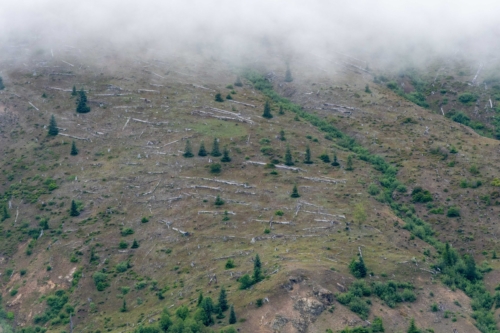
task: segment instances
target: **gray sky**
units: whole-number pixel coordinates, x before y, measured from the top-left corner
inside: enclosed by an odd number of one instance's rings
[[[64,43],[75,45],[84,45],[82,41],[105,43],[120,48],[131,48],[142,45],[152,48],[175,50],[179,48],[200,48],[237,57],[260,52],[272,53],[282,57],[307,56],[313,54],[327,56],[333,51],[348,52],[368,58],[377,57],[388,61],[408,57],[417,59],[432,54],[453,54],[457,52],[472,54],[479,58],[500,48],[500,1],[490,0],[465,1],[461,0],[440,1],[388,0],[359,1],[295,0],[166,0],[162,1],[92,0],[71,1],[67,0],[1,0],[0,11],[0,43],[11,43],[36,39],[48,47]]]

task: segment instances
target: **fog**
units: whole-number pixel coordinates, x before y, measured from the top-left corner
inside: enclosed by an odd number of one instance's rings
[[[0,7],[0,45],[12,49],[36,45],[44,49],[55,49],[68,45],[82,49],[100,46],[108,46],[128,54],[140,54],[167,51],[171,53],[182,52],[201,52],[235,60],[246,60],[269,54],[287,61],[300,57],[313,61],[327,59],[337,52],[353,55],[371,63],[392,65],[396,62],[419,62],[438,56],[466,55],[478,61],[494,58],[500,49],[500,1],[490,0],[471,1],[385,0],[362,1],[290,0],[254,0],[250,1],[224,0],[168,0],[164,1],[90,0],[77,1],[59,0],[24,0],[12,1],[2,0]]]

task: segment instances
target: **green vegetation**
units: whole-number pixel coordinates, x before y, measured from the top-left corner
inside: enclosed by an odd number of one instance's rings
[[[78,209],[78,207],[75,201],[73,200],[72,199],[70,211],[70,216],[75,217],[80,215],[80,213]]]
[[[299,192],[298,194],[298,189],[296,184],[294,184],[294,186],[292,190],[292,192],[290,196],[292,198],[299,198],[300,196]]]
[[[268,100],[266,100],[262,117],[269,119],[273,118],[273,114],[272,116],[271,111],[270,105]]]
[[[57,136],[59,132],[59,130],[57,126],[57,121],[56,123],[55,116],[53,115],[51,115],[50,122],[48,128],[48,135],[51,136]]]
[[[192,148],[190,142],[190,140],[187,140],[186,143],[183,155],[186,158],[190,158],[194,156],[194,154],[192,152]]]
[[[87,97],[85,92],[82,87],[82,89],[79,91],[79,95],[77,101],[77,105],[76,112],[79,113],[87,113],[91,111],[90,107],[87,106]]]
[[[414,214],[407,215],[408,207],[403,203],[396,202],[392,197],[392,193],[400,184],[396,177],[397,171],[396,167],[392,166],[381,157],[370,153],[367,149],[358,144],[355,140],[337,129],[330,123],[316,115],[303,111],[301,107],[280,96],[274,91],[271,83],[258,73],[250,71],[246,73],[246,78],[253,83],[255,89],[262,91],[265,95],[276,103],[293,112],[299,117],[309,122],[333,138],[339,146],[348,149],[357,155],[359,159],[372,165],[375,170],[381,172],[380,183],[383,187],[382,193],[378,197],[389,205],[396,215],[405,221],[404,228],[436,248],[440,253],[446,247],[435,238],[431,225]],[[461,269],[464,260],[460,259],[455,264],[442,266],[441,280],[447,285],[456,287],[462,290],[472,299],[473,317],[476,321],[475,325],[482,333],[499,333],[492,313],[493,299],[480,278],[473,281],[466,279]],[[420,194],[413,198],[425,202],[432,201],[432,196],[421,189]]]
[[[362,256],[361,257],[360,255],[359,260],[352,259],[351,263],[349,265],[349,269],[351,273],[352,274],[357,278],[362,278],[366,277],[367,273],[367,269],[364,263]]]
[[[223,100],[221,93],[217,93],[215,96],[214,100],[217,102],[224,102],[224,98]]]
[[[472,104],[477,101],[478,97],[478,96],[472,93],[467,92],[459,95],[458,99],[461,103],[469,105]]]
[[[3,90],[5,87],[3,81],[3,79],[0,75],[0,90]]]
[[[211,153],[211,156],[216,157],[218,157],[222,155],[220,151],[218,139],[216,138],[214,138],[213,145]]]
[[[71,155],[73,156],[78,155],[78,149],[77,149],[75,141],[73,139],[72,144],[70,154]]]
[[[205,148],[204,141],[201,141],[200,146],[198,153],[198,156],[203,157],[208,155],[208,154]]]
[[[225,202],[221,199],[219,195],[218,194],[214,203],[217,207],[218,206],[224,205]]]
[[[231,159],[229,155],[229,150],[226,145],[223,150],[223,157],[221,158],[221,162],[226,162],[224,163],[231,162]]]
[[[34,324],[41,324],[43,325],[50,321],[52,325],[63,324],[69,324],[69,314],[75,311],[72,306],[67,305],[69,298],[68,294],[63,290],[58,290],[52,295],[46,298],[46,303],[47,307],[44,312],[34,316],[33,320]]]

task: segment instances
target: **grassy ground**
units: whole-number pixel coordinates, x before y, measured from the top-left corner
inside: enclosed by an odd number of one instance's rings
[[[371,273],[368,282],[394,280],[412,282],[416,287],[417,301],[390,308],[373,297],[368,320],[381,315],[387,332],[404,331],[413,316],[421,327],[441,332],[457,327],[475,333],[469,300],[460,290],[449,291],[429,271],[440,255],[429,245],[402,228],[406,223],[367,191],[370,184],[380,184],[380,173],[367,163],[355,158],[352,172],[344,169],[350,152],[325,137],[324,133],[288,110],[278,116],[278,105],[272,105],[273,119],[267,120],[261,117],[266,97],[247,81],[243,87],[226,88],[235,81],[236,72],[225,64],[194,57],[188,63],[173,59],[170,65],[148,58],[133,65],[126,59],[105,60],[96,68],[94,60],[71,55],[65,61],[85,65],[76,67],[36,67],[42,59],[47,66],[65,66],[53,58],[32,59],[26,68],[11,67],[3,78],[7,87],[0,95],[1,164],[0,187],[6,206],[11,201],[10,218],[2,222],[0,269],[5,310],[15,312],[14,326],[31,326],[36,315],[46,308],[46,298],[60,288],[68,291],[76,313],[73,319],[77,331],[132,331],[139,324],[157,318],[162,307],[193,306],[200,291],[216,299],[221,284],[228,290],[230,303],[234,304],[243,331],[271,332],[277,314],[291,318],[284,331],[301,330],[291,323],[305,321],[308,331],[340,330],[350,323],[363,324],[359,317],[337,302],[333,311],[310,317],[295,309],[295,299],[308,298],[319,286],[339,293],[354,280],[347,267],[360,250]],[[497,248],[497,208],[492,180],[498,176],[497,141],[479,136],[469,129],[402,99],[385,87],[372,84],[372,76],[335,68],[333,77],[299,63],[294,71],[295,82],[286,85],[279,82],[283,66],[270,61],[259,66],[277,71],[276,90],[353,137],[365,147],[399,168],[398,178],[408,189],[394,196],[432,224],[439,240],[451,242],[461,253],[473,253],[478,263],[485,262],[495,269],[498,263],[490,257]],[[222,164],[219,157],[182,157],[188,138],[196,155],[201,140],[209,152],[215,137],[230,150],[231,162]],[[239,290],[236,278],[252,271],[252,259],[258,252],[268,278],[248,290]],[[69,89],[74,85],[86,89],[92,110],[89,114],[75,114],[75,101],[70,94],[49,87]],[[210,111],[210,106],[250,117],[254,124],[198,116],[192,110]],[[76,157],[69,154],[72,139],[64,136],[46,137],[46,126],[54,113],[62,133],[88,140],[75,139],[80,152]],[[253,165],[247,161],[282,162],[289,145],[297,171]],[[417,185],[432,192],[434,206],[412,203],[410,192]],[[99,293],[91,276],[95,271],[105,271],[110,285]],[[350,116],[322,108],[326,102],[355,108]],[[216,91],[225,96],[233,90],[232,99],[256,106],[214,101]],[[83,207],[78,217],[68,217],[71,200],[79,201]],[[322,154],[337,155],[341,167],[334,167],[318,158]],[[291,292],[280,287],[292,276],[303,276]],[[447,207],[460,206],[460,218],[446,218]],[[462,179],[483,181],[480,187],[459,187]],[[69,330],[65,322],[44,325],[51,330]],[[484,277],[491,291],[495,286],[495,270]],[[40,237],[39,222],[48,217],[49,229]],[[227,256],[233,256],[236,267],[228,271],[224,268]],[[313,164],[303,164],[306,147],[310,146]],[[318,182],[303,177],[346,180],[338,183]],[[128,260],[132,267],[120,273],[115,265]],[[289,198],[294,183],[299,187],[300,199]],[[216,162],[222,165],[220,174],[210,173],[210,165]],[[75,287],[70,290],[76,270],[84,273]],[[255,300],[268,297],[270,302],[256,309]],[[432,303],[443,304],[442,311],[430,312]],[[217,194],[226,202],[223,206],[213,205]],[[443,207],[444,214],[430,214],[431,208]],[[118,312],[125,298],[129,312]],[[137,249],[129,248],[135,238],[141,244]],[[224,220],[224,210],[236,213]],[[119,248],[120,240],[129,244],[124,250]],[[127,94],[123,96],[99,96],[112,93]],[[190,232],[186,237],[172,228]],[[459,150],[456,154],[450,153],[451,144]],[[218,283],[208,283],[215,273]],[[282,129],[287,141],[278,139]],[[129,227],[134,234],[121,235]],[[363,92],[368,83],[373,93]],[[489,204],[480,198],[489,195]],[[139,88],[158,92],[138,92]],[[475,164],[480,173],[470,171]],[[215,328],[228,323],[225,318]],[[92,250],[99,259],[91,260]],[[157,298],[160,290],[166,299]],[[52,75],[63,72],[75,75]],[[216,181],[232,181],[234,185]]]

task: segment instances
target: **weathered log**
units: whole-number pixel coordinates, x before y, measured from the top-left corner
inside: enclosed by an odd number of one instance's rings
[[[157,125],[166,124],[170,123],[168,121],[166,122],[152,122],[148,121],[135,118],[130,118],[134,121],[148,124]]]
[[[228,100],[229,102],[243,105],[255,108],[257,106],[250,104],[241,102],[233,100]]]
[[[335,184],[340,183],[345,184],[347,180],[343,179],[335,179],[324,177],[298,177],[300,178],[313,181],[320,182],[329,183],[333,183]]]
[[[73,136],[66,134],[62,133],[58,133],[58,135],[60,135],[68,137],[75,139],[88,141],[92,141],[88,138],[84,138]]]
[[[157,90],[143,89],[138,89],[138,93],[144,92],[159,93],[161,93]]]
[[[284,165],[279,164],[275,164],[274,167],[282,169],[290,170],[295,171],[306,171],[302,169],[297,167],[292,167]],[[267,163],[255,161],[246,161],[245,163],[253,164],[258,165],[267,165]]]
[[[30,102],[29,103],[30,105],[38,111],[40,110]]]
[[[199,179],[203,180],[216,182],[225,184],[229,185],[240,186],[246,188],[251,188],[255,187],[247,184],[239,183],[232,181],[215,179],[200,177],[193,177],[181,176],[181,178],[192,179]]]
[[[198,215],[201,214],[206,214],[223,215],[227,214],[231,215],[235,215],[237,214],[232,211],[223,211],[225,212],[219,211],[198,211]]]
[[[189,236],[189,232],[184,231],[178,228],[172,227],[172,230],[174,230],[180,233],[184,236]]]

